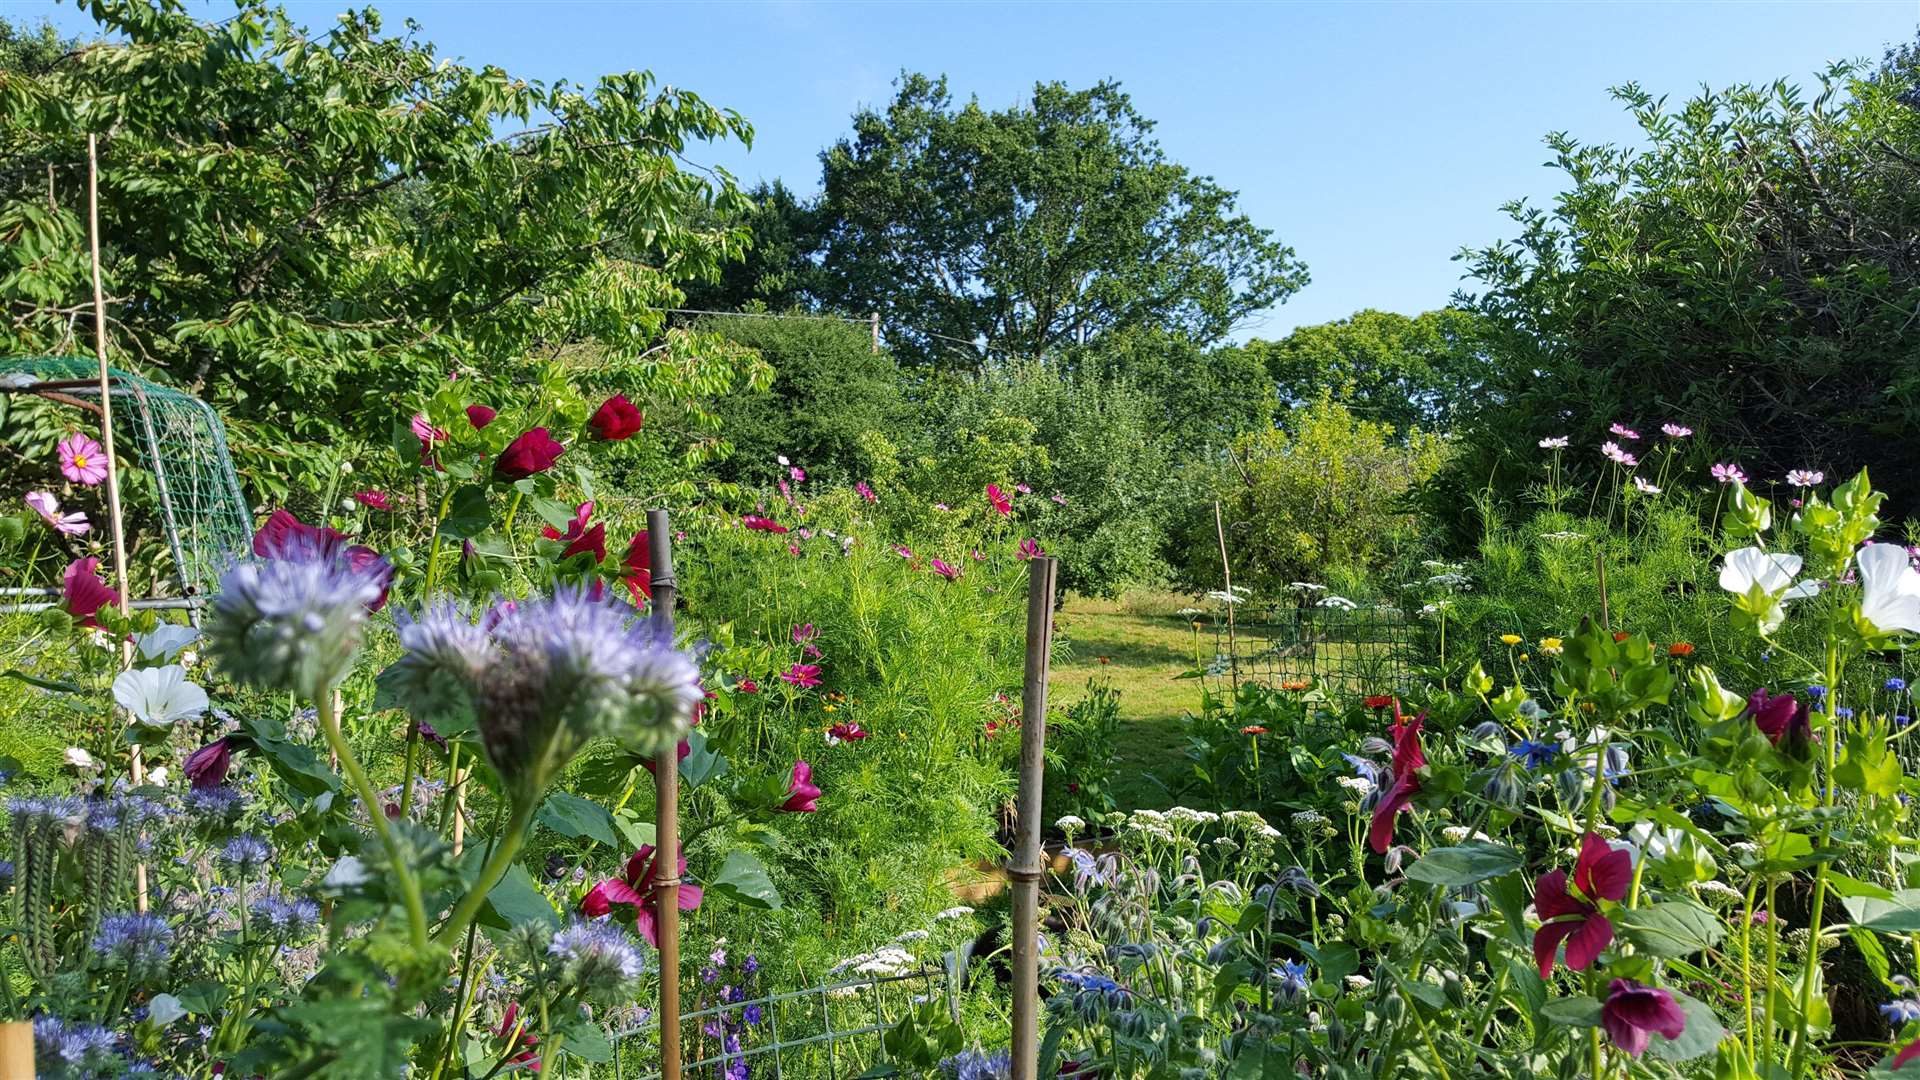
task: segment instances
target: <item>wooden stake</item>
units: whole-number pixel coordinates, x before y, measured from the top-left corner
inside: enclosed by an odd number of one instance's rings
[[[678,747],[670,745],[659,754],[654,769],[657,796],[654,864],[656,877],[656,925],[659,959],[658,1007],[661,1037],[660,1076],[663,1080],[681,1080],[681,1017],[679,983],[679,895],[680,891],[678,817]],[[647,512],[653,621],[656,634],[671,643],[674,633],[674,609],[677,586],[672,563],[672,536],[666,509]]]
[[[89,238],[102,435],[114,571],[120,614],[124,619],[130,612],[130,589],[127,570],[123,515],[119,492],[110,375],[106,344],[106,326],[100,248],[97,136],[90,133],[88,137],[89,169]],[[148,883],[145,863],[136,865],[137,910],[144,913],[148,907]],[[137,786],[143,783],[145,774],[142,749],[137,743],[130,748],[130,770],[132,783]],[[124,640],[120,644],[121,670],[131,667],[132,643]]]
[[[0,1080],[33,1080],[36,1075],[34,1056],[34,1041],[31,1021],[0,1023]]]
[[[1223,566],[1223,577],[1226,600],[1227,621],[1229,634],[1230,678],[1234,694],[1237,699],[1238,679],[1238,656],[1235,614],[1236,600],[1232,585],[1230,565],[1220,502],[1215,499],[1214,510],[1219,548]]]
[[[1024,691],[1021,708],[1021,729],[1015,846],[1007,870],[1012,883],[1013,988],[1012,1015],[1012,1080],[1038,1080],[1039,1013],[1038,968],[1039,889],[1044,872],[1041,849],[1047,683],[1058,560],[1050,556],[1030,559]]]
[[[878,311],[870,313],[871,342],[870,351],[877,354],[880,350],[881,342],[880,319]]]

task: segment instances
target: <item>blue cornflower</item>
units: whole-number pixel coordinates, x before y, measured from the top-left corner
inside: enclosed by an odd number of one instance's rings
[[[1884,684],[1884,689],[1887,691],[1897,693],[1905,691],[1908,686],[1907,682],[1903,678],[1897,677],[1889,677]]]
[[[1897,1028],[1907,1023],[1920,1019],[1920,1001],[1913,998],[1902,998],[1880,1005],[1879,1009],[1892,1025]]]
[[[1811,699],[1818,700],[1822,699],[1826,696],[1827,688],[1823,685],[1815,684],[1807,687],[1806,692]]]
[[[166,963],[174,932],[162,917],[149,913],[129,913],[105,916],[101,921],[90,945],[96,953],[116,966],[124,966],[134,973],[148,972]]]
[[[272,848],[263,840],[251,834],[243,834],[230,839],[218,855],[220,860],[241,874],[249,874],[270,862],[273,856]]]
[[[749,1026],[755,1026],[763,1021],[763,1007],[755,1003],[744,1007],[742,1011],[742,1020]]]
[[[1284,961],[1272,968],[1270,972],[1281,1000],[1288,1003],[1296,1001],[1307,992],[1310,985],[1308,974],[1309,970],[1304,963]]]
[[[1853,708],[1843,707],[1839,707],[1834,710],[1834,715],[1839,719],[1852,719],[1855,714]]]
[[[554,935],[548,953],[560,961],[563,979],[585,998],[610,998],[628,989],[644,970],[644,957],[632,938],[614,922],[575,922]]]
[[[382,602],[393,572],[390,563],[368,551],[364,559],[339,549],[338,545],[294,539],[277,546],[274,557],[237,563],[223,574],[204,631],[209,650],[238,681],[266,690],[287,690],[318,701],[351,670],[370,611]]]
[[[1522,761],[1529,770],[1534,771],[1551,765],[1560,750],[1554,744],[1530,739],[1525,739],[1511,747],[1509,751],[1513,756]]]
[[[1053,973],[1054,978],[1077,991],[1090,991],[1105,993],[1119,989],[1118,983],[1105,975],[1090,972],[1084,973],[1062,969]]]
[[[1896,727],[1904,727],[1911,723],[1911,717],[1904,714],[1898,714],[1893,717],[1893,722]]]

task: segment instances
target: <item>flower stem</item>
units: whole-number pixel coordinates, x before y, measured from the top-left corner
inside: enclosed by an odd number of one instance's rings
[[[421,889],[416,875],[404,856],[389,824],[370,780],[341,731],[339,718],[334,709],[332,693],[323,693],[316,696],[316,705],[324,736],[366,808],[375,831],[387,853],[408,914],[411,936],[416,949],[425,950],[429,944],[427,919]]]
[[[498,844],[485,863],[475,883],[439,930],[437,936],[442,939],[457,935],[477,916],[489,893],[510,868],[522,847],[538,798],[516,800],[504,833],[498,839]]]
[[[1808,1014],[1815,984],[1820,974],[1819,952],[1830,859],[1822,859],[1816,867],[1812,907],[1809,925],[1808,955],[1799,996],[1790,1069],[1796,1073],[1803,1064],[1807,1050]],[[1838,642],[1830,638],[1826,649],[1825,672],[1828,698],[1826,714],[1829,720],[1824,746],[1825,762],[1822,806],[1830,812],[1835,805],[1835,780],[1837,745],[1841,734],[1838,702],[1840,693],[1840,663]],[[1822,820],[1819,851],[1824,852],[1831,838],[1833,816],[1829,812]],[[1769,900],[1770,925],[1776,915]]]

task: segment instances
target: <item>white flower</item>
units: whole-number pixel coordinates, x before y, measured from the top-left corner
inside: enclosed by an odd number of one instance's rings
[[[1318,825],[1326,823],[1328,819],[1322,814],[1317,811],[1309,809],[1300,811],[1291,815],[1291,820],[1296,826],[1305,827]]]
[[[1537,445],[1543,449],[1562,449],[1569,446],[1570,440],[1568,436],[1540,438]]]
[[[1661,488],[1648,481],[1643,477],[1636,475],[1633,479],[1635,488],[1643,493],[1650,494],[1657,494],[1661,493]]]
[[[354,470],[350,461],[342,461],[340,465],[340,470],[343,475],[351,475]]]
[[[1325,608],[1331,608],[1351,611],[1358,607],[1357,603],[1349,599],[1336,595],[1330,595],[1320,600],[1317,606]]]
[[[1910,632],[1920,631],[1920,573],[1912,569],[1905,551],[1900,545],[1875,543],[1862,548],[1856,556],[1862,588],[1860,616],[1884,635],[1901,629]]]
[[[1207,593],[1209,598],[1221,603],[1230,604],[1236,604],[1242,602],[1240,597],[1228,592],[1221,590],[1215,590]]]
[[[1063,832],[1073,833],[1086,829],[1086,821],[1074,815],[1065,815],[1056,821],[1056,827]]]
[[[917,929],[902,933],[894,940],[900,944],[910,944],[928,939],[930,935],[928,931],[921,929]]]
[[[1543,539],[1558,541],[1574,541],[1586,539],[1586,534],[1571,530],[1563,530],[1554,532],[1542,534]]]
[[[1372,980],[1364,975],[1353,974],[1345,977],[1344,981],[1349,990],[1356,992],[1364,992],[1372,986]]]
[[[1824,472],[1816,470],[1797,469],[1789,471],[1786,478],[1789,485],[1796,487],[1811,487],[1821,484],[1824,480]]]
[[[955,906],[943,910],[934,916],[934,921],[946,921],[972,916],[974,908],[964,906]]]
[[[1356,776],[1343,776],[1336,779],[1337,784],[1357,794],[1364,795],[1372,791],[1374,787],[1374,783],[1364,777]]]
[[[153,768],[146,776],[147,782],[157,786],[163,786],[167,783],[169,776],[168,769],[164,766]]]
[[[92,756],[84,749],[79,747],[68,747],[63,754],[64,762],[71,767],[82,770],[90,770],[96,768],[96,763]]]
[[[197,665],[199,661],[199,655],[197,651],[189,649],[183,651],[178,658],[181,665],[186,668],[191,668]]]
[[[200,637],[199,631],[192,627],[163,623],[151,630],[136,636],[136,646],[141,657],[148,660],[169,659]]]
[[[1727,553],[1719,576],[1720,588],[1738,595],[1746,595],[1757,587],[1764,594],[1790,600],[1817,595],[1820,589],[1818,581],[1792,584],[1803,564],[1802,556],[1790,553],[1769,553],[1758,547],[1747,547]]]
[[[1291,591],[1302,592],[1319,592],[1327,590],[1327,586],[1310,582],[1300,581],[1290,582],[1288,587]]]
[[[180,720],[194,718],[204,713],[210,704],[207,694],[202,688],[186,679],[185,669],[177,664],[162,667],[131,669],[118,675],[113,684],[114,700],[141,724],[153,727],[167,727]]]

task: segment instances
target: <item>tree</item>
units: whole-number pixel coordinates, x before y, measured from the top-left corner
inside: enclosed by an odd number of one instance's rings
[[[1463,452],[1428,494],[1428,505],[1466,529],[1466,494],[1489,488],[1513,491],[1539,462],[1538,438],[1571,434],[1580,450],[1568,460],[1585,469],[1602,464],[1596,449],[1613,421],[1656,427],[1668,419],[1693,427],[1764,486],[1801,466],[1844,476],[1865,465],[1907,512],[1920,505],[1920,467],[1903,443],[1920,422],[1920,368],[1914,330],[1920,306],[1920,249],[1913,242],[1920,211],[1920,90],[1907,49],[1869,73],[1838,66],[1823,75],[1811,101],[1786,82],[1703,94],[1675,110],[1631,84],[1614,91],[1645,133],[1645,149],[1580,144],[1565,134],[1547,139],[1568,184],[1551,209],[1509,203],[1519,237],[1462,254],[1481,291],[1463,299],[1483,315],[1490,364],[1482,402],[1466,419]]]
[[[1358,415],[1405,432],[1417,427],[1442,430],[1450,426],[1456,412],[1471,405],[1487,372],[1477,331],[1478,318],[1473,312],[1455,309],[1432,311],[1413,317],[1368,308],[1340,321],[1297,328],[1281,341],[1250,341],[1244,350],[1263,363],[1283,403],[1291,407],[1310,403],[1324,392]]]
[[[610,74],[591,87],[539,84],[441,59],[429,43],[383,35],[377,13],[350,11],[324,33],[311,33],[260,0],[247,0],[219,24],[199,24],[174,2],[91,0],[103,39],[44,65],[0,68],[0,298],[0,350],[33,353],[82,349],[73,328],[90,295],[85,229],[86,132],[101,135],[101,220],[113,342],[124,364],[207,393],[238,426],[243,470],[262,464],[244,445],[384,443],[394,417],[458,366],[497,374],[565,350],[585,350],[655,412],[684,417],[692,461],[714,451],[709,401],[747,373],[744,359],[702,358],[684,334],[662,341],[662,309],[680,299],[674,282],[709,275],[742,248],[744,198],[728,179],[679,168],[678,161],[697,141],[752,137],[747,122],[685,90],[658,89],[645,73]]]
[[[751,208],[739,223],[750,232],[746,248],[740,256],[723,264],[716,280],[684,282],[685,307],[710,311],[766,310],[787,311],[806,305],[816,293],[818,268],[812,257],[819,247],[818,214],[810,200],[803,200],[778,180],[760,183],[750,192]]]
[[[956,108],[945,80],[907,73],[885,112],[866,110],[855,115],[853,133],[823,153],[820,301],[843,312],[879,311],[903,361],[978,363],[991,355],[1037,356],[1115,331],[1154,328],[1206,346],[1222,340],[1239,319],[1283,300],[1307,282],[1304,268],[1288,249],[1236,211],[1235,194],[1169,160],[1116,82],[1076,91],[1056,82],[1037,85],[1028,104],[990,112],[974,100]]]

